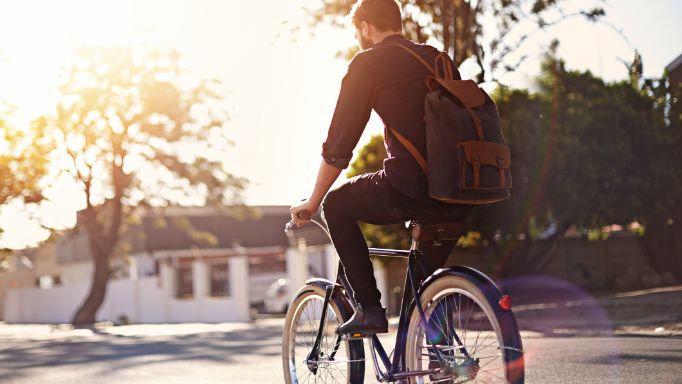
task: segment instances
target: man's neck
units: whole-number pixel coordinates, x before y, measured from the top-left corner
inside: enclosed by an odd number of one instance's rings
[[[384,32],[380,32],[375,35],[373,39],[372,38],[374,44],[377,44],[381,42],[388,37],[394,35],[403,33],[400,31],[386,31]]]

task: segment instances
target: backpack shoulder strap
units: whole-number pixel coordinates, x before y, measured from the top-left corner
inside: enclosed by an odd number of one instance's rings
[[[437,56],[435,64],[432,66],[418,54],[412,49],[400,43],[393,44],[398,46],[406,51],[414,57],[424,65],[431,73],[434,77],[449,80],[453,80],[452,61],[446,52],[442,52]],[[439,75],[438,71],[438,67],[439,63],[442,67],[443,71],[443,76]]]
[[[387,126],[388,129],[401,143],[410,153],[423,171],[428,175],[427,168],[427,164],[425,159],[413,144],[396,130],[389,126]]]
[[[418,60],[425,66],[426,66],[433,75],[437,77],[440,77],[433,66],[429,65],[423,58],[411,49],[406,46],[402,44],[397,43],[393,45],[395,45],[402,48]]]

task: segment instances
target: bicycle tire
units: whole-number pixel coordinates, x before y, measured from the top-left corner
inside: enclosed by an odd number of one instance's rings
[[[498,290],[474,278],[458,273],[446,273],[430,281],[419,296],[428,322],[435,331],[432,335],[432,339],[442,338],[438,345],[439,350],[451,364],[452,370],[448,373],[410,378],[410,384],[475,382],[524,384],[524,362],[521,341],[512,312],[503,313],[495,301],[491,306],[491,296],[500,297],[491,293]],[[405,359],[407,371],[414,371],[442,367],[434,357],[435,353],[433,344],[426,340],[424,336],[425,328],[422,323],[418,309],[413,306],[408,326],[406,341]],[[455,345],[454,334],[456,334],[469,355],[470,359],[465,356],[460,345]],[[477,331],[475,335],[470,335],[469,331]],[[446,318],[452,318],[449,324]],[[472,314],[475,319],[471,324]],[[457,318],[453,315],[457,311]]]
[[[309,351],[319,327],[319,319],[314,319],[317,312],[321,316],[321,309],[325,294],[324,288],[316,284],[307,284],[296,294],[287,311],[283,334],[282,360],[285,379],[286,384],[294,384],[306,381],[306,377],[314,374],[308,368],[304,361],[304,357]],[[320,364],[314,382],[319,383],[333,382],[362,383],[364,379],[365,364],[364,355],[364,349],[362,340],[343,340],[334,359],[337,363],[331,362]],[[337,296],[331,298],[327,314],[328,323],[321,345],[323,356],[329,356],[329,352],[333,350],[336,336],[335,331],[337,325],[346,321],[351,315],[348,310],[348,306],[341,297]],[[308,316],[302,324],[300,320],[302,316]],[[339,368],[341,364],[345,365],[345,370]],[[296,336],[300,336],[302,340],[297,340]]]

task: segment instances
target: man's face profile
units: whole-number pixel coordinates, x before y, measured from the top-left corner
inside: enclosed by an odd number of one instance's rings
[[[355,34],[356,39],[361,49],[362,50],[366,50],[372,47],[374,44],[370,38],[363,32],[363,29],[368,30],[368,27],[366,27],[366,23],[363,22],[360,27],[356,27]]]

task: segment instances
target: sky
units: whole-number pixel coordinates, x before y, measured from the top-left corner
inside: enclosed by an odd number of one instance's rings
[[[244,195],[248,204],[290,204],[310,195],[314,183],[321,151],[347,62],[335,56],[338,51],[355,44],[353,31],[328,27],[306,28],[303,7],[316,7],[320,0],[254,1],[230,0],[114,0],[10,1],[0,0],[0,101],[6,101],[16,108],[15,122],[20,125],[39,115],[50,112],[58,99],[56,89],[60,72],[69,62],[71,52],[78,46],[110,44],[137,45],[177,49],[183,56],[182,64],[189,79],[215,78],[221,80],[224,105],[231,115],[228,137],[236,144],[223,155],[226,166],[233,174],[249,178],[251,185]],[[627,41],[609,25],[570,20],[546,32],[536,33],[522,48],[530,57],[519,70],[502,79],[506,84],[521,88],[533,88],[541,56],[552,37],[560,41],[559,54],[571,69],[589,70],[609,81],[624,79],[627,73],[621,60],[632,60],[635,48],[643,55],[645,76],[660,76],[665,66],[682,53],[682,0],[612,0],[607,2],[576,0],[567,2],[573,8],[602,2],[607,14],[606,21],[621,31]],[[75,224],[75,212],[83,207],[82,193],[75,185],[59,182],[45,193],[52,201],[30,212],[47,226],[67,229]],[[34,244],[48,235],[13,204],[0,211],[0,222],[6,231],[0,237],[0,247],[19,248]],[[355,152],[373,135],[382,133],[382,127],[375,115],[370,121]],[[473,76],[474,65],[465,62],[461,69],[464,78]]]

